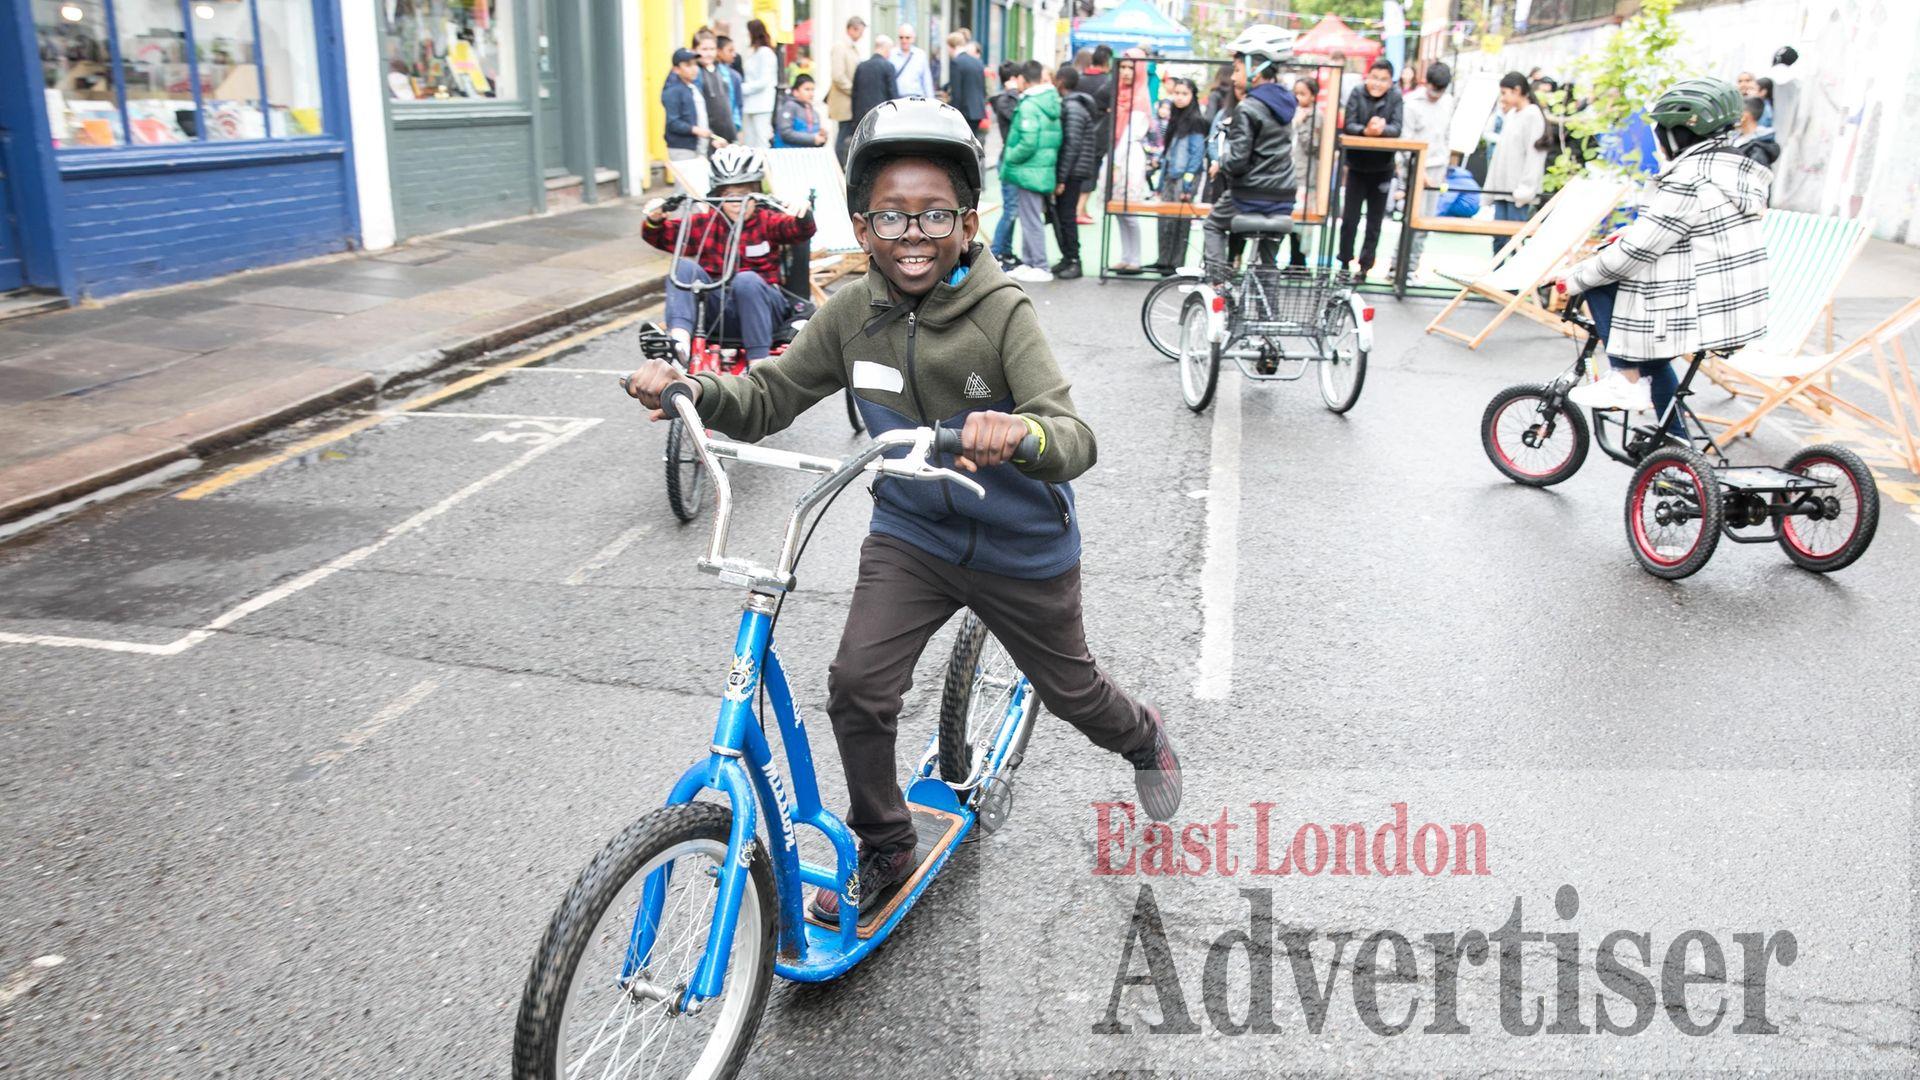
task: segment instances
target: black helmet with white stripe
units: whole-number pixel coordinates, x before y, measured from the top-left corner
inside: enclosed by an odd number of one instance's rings
[[[845,170],[848,191],[851,198],[878,160],[895,155],[923,156],[955,163],[975,193],[982,187],[983,168],[979,148],[970,125],[956,108],[936,100],[915,98],[882,102],[864,116],[850,139]]]

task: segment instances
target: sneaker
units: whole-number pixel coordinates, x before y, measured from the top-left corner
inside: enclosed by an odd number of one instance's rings
[[[1135,767],[1135,783],[1141,806],[1154,820],[1164,822],[1172,820],[1180,805],[1182,796],[1182,774],[1178,755],[1159,710],[1149,704],[1146,709],[1154,724],[1153,741],[1146,747],[1123,756]]]
[[[1056,269],[1054,275],[1057,280],[1073,280],[1082,277],[1082,267],[1078,261],[1065,261]]]
[[[1010,272],[1014,269],[1022,265],[1018,258],[1010,255],[995,256],[995,258],[1003,272]]]
[[[1053,282],[1055,274],[1043,267],[1022,265],[1008,271],[1008,277],[1015,281],[1025,283]]]
[[[909,847],[890,852],[877,852],[862,848],[857,860],[856,871],[847,884],[847,891],[862,916],[885,904],[912,875],[916,867],[914,848]],[[838,925],[840,897],[834,890],[824,887],[817,889],[809,907],[809,915],[830,925]]]
[[[1607,410],[1622,409],[1632,412],[1651,411],[1652,404],[1649,385],[1645,380],[1631,381],[1622,373],[1616,370],[1597,382],[1583,382],[1568,393],[1569,400],[1582,408]]]

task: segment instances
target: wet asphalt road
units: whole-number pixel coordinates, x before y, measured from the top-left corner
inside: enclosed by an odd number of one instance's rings
[[[1272,1038],[1090,1036],[1109,1003],[1137,883],[1090,877],[1094,803],[1128,796],[1128,772],[1055,721],[1038,732],[1008,830],[965,850],[883,952],[837,984],[776,987],[750,1071],[789,1076],[1240,1070],[1850,1068],[1912,1074],[1916,1057],[1912,802],[1920,527],[1891,502],[1869,555],[1831,579],[1796,571],[1775,548],[1725,546],[1703,574],[1669,585],[1637,569],[1620,526],[1627,470],[1595,456],[1578,478],[1548,493],[1507,484],[1482,457],[1474,424],[1495,389],[1557,372],[1567,346],[1522,326],[1479,354],[1419,334],[1433,305],[1381,300],[1373,369],[1357,409],[1331,416],[1311,385],[1228,385],[1209,417],[1180,405],[1172,365],[1144,348],[1135,317],[1141,286],[1082,282],[1033,290],[1102,452],[1080,489],[1089,638],[1107,667],[1174,717],[1190,762],[1190,818],[1275,800],[1291,820],[1385,820],[1397,798],[1439,821],[1485,821],[1499,856],[1489,879],[1274,879],[1283,924],[1328,929],[1498,927],[1517,896],[1543,921],[1558,883],[1579,883],[1597,933],[1644,920],[1662,941],[1687,925],[1735,931],[1749,916],[1800,929],[1805,959],[1775,981],[1778,1036],[1588,1040],[1500,1035],[1487,984],[1461,988],[1482,1019],[1471,1039],[1377,1037],[1347,1007],[1313,1035],[1290,1015]],[[110,647],[0,644],[0,1076],[503,1076],[525,968],[550,912],[578,869],[704,749],[730,654],[739,593],[693,571],[709,520],[683,528],[667,514],[659,467],[662,432],[620,395],[609,372],[632,366],[631,334],[621,330],[189,501],[172,495],[265,451],[253,446],[196,474],[0,545],[0,631],[117,643]],[[778,629],[833,806],[843,788],[823,717],[824,676],[851,588],[867,500],[850,493],[818,531]],[[1196,1012],[1205,942],[1246,918],[1239,879],[1162,886]],[[800,478],[739,469],[736,542],[769,552]],[[824,404],[773,443],[835,456],[855,447],[838,403]],[[928,651],[902,723],[909,748],[930,732],[947,634]],[[1207,635],[1232,644],[1223,698],[1195,698]],[[1238,491],[1237,530],[1209,546],[1209,504]],[[1230,602],[1207,605],[1208,562],[1231,550]],[[1755,461],[1791,451],[1777,430],[1741,451]],[[312,419],[274,445],[332,429],[359,412]],[[1552,995],[1552,971],[1531,971],[1528,992]],[[1237,441],[1214,433],[1237,408]]]

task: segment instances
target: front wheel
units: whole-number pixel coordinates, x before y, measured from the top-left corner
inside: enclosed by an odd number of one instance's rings
[[[552,920],[529,974],[517,1021],[514,1048],[514,1080],[559,1080],[577,1077],[732,1077],[739,1072],[761,1020],[771,983],[776,915],[775,893],[764,849],[756,839],[750,858],[750,880],[741,901],[722,995],[689,1014],[681,1009],[681,996],[700,962],[710,935],[721,867],[727,859],[731,810],[715,803],[693,803],[662,808],[642,818],[613,840],[580,875]],[[639,919],[646,917],[655,928],[651,948],[639,955]]]
[[[688,433],[683,419],[674,418],[669,421],[665,450],[666,490],[671,510],[681,522],[691,522],[699,515],[706,478],[703,465],[693,438]]]
[[[1350,305],[1342,300],[1331,304],[1325,320],[1324,352],[1318,363],[1318,380],[1325,407],[1336,414],[1343,414],[1351,409],[1357,401],[1365,382],[1368,352],[1360,343],[1359,324]]]
[[[1880,507],[1877,485],[1865,463],[1853,452],[1841,446],[1822,444],[1802,449],[1785,464],[1785,470],[1835,484],[1833,488],[1810,493],[1807,497],[1819,503],[1820,515],[1787,515],[1779,523],[1779,543],[1786,555],[1799,567],[1823,574],[1839,570],[1855,562],[1870,544],[1877,528]]]
[[[1176,275],[1164,279],[1154,285],[1145,297],[1141,312],[1141,323],[1147,339],[1154,349],[1169,359],[1176,360],[1180,359],[1180,331],[1185,297],[1180,288],[1191,286],[1199,281],[1197,277],[1186,275]]]
[[[1576,474],[1584,463],[1590,446],[1590,431],[1583,412],[1564,403],[1552,408],[1552,389],[1542,384],[1519,384],[1503,390],[1490,401],[1482,415],[1481,430],[1483,449],[1494,466],[1512,481],[1531,486],[1542,487],[1556,485]]]
[[[973,781],[988,759],[1023,677],[1007,652],[971,611],[963,620],[950,656],[942,693],[938,732],[938,762],[941,779],[958,786]]]
[[[1221,350],[1218,344],[1210,340],[1211,313],[1205,296],[1199,291],[1187,295],[1180,319],[1180,344],[1178,361],[1183,401],[1193,412],[1204,412],[1211,403],[1217,386],[1221,359]]]
[[[1720,537],[1724,515],[1723,493],[1707,459],[1692,449],[1669,447],[1650,454],[1636,469],[1626,501],[1626,529],[1636,558],[1647,572],[1672,581],[1687,577],[1701,569],[1713,555]]]

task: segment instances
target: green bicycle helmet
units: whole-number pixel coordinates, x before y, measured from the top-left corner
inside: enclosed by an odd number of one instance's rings
[[[1736,124],[1743,111],[1743,102],[1738,90],[1730,83],[1719,78],[1704,77],[1683,80],[1661,93],[1646,114],[1653,124],[1657,140],[1670,158],[1697,142],[1725,132]]]

